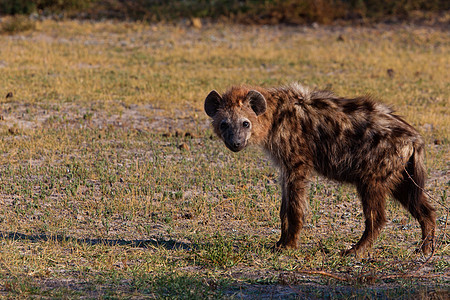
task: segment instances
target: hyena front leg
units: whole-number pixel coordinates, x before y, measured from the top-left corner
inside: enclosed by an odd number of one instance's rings
[[[356,187],[361,198],[365,220],[365,230],[359,241],[351,248],[342,252],[343,255],[357,254],[361,252],[366,248],[371,246],[378,236],[386,221],[385,210],[385,206],[387,191],[381,184],[372,183],[370,184],[366,184]]]
[[[293,249],[297,248],[297,243],[301,228],[302,228],[305,216],[308,206],[305,195],[306,193],[307,181],[304,174],[297,174],[286,174],[282,176],[282,202],[280,211],[281,225],[281,236],[279,241],[277,242],[276,247],[279,248]]]

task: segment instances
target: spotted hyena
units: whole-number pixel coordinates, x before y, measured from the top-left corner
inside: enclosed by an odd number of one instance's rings
[[[234,86],[221,95],[213,89],[206,98],[204,106],[207,115],[211,117],[214,131],[231,151],[239,152],[249,144],[259,144],[269,155],[281,174],[282,201],[280,210],[281,226],[281,237],[276,244],[277,248],[296,248],[300,231],[303,225],[308,205],[306,194],[308,178],[314,171],[330,179],[354,184],[361,199],[365,220],[365,230],[359,241],[351,248],[342,253],[349,254],[361,252],[373,243],[386,221],[385,204],[387,196],[391,195],[403,205],[420,224],[422,232],[422,249],[425,254],[431,253],[435,231],[435,213],[423,191],[426,174],[423,160],[424,154],[424,143],[418,132],[388,107],[367,96],[352,98],[341,98],[329,91],[310,89],[295,83],[288,86],[268,89],[259,87]]]

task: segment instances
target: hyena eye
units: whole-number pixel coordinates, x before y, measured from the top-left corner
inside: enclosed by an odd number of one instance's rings
[[[220,124],[220,129],[223,130],[227,129],[229,126],[229,125],[226,121],[222,121]]]
[[[248,121],[244,121],[243,123],[243,127],[245,128],[249,128],[250,127],[250,123]]]

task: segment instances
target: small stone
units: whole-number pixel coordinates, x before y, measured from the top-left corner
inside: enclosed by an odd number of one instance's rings
[[[391,69],[387,69],[387,73],[390,78],[393,78],[395,73],[393,69],[389,68]]]
[[[197,138],[198,136],[195,134],[191,132],[186,132],[185,135],[185,137],[193,138]]]
[[[425,131],[432,131],[434,128],[433,124],[425,123],[427,124],[425,124],[422,126]]]
[[[13,127],[12,127],[8,129],[8,131],[11,135],[15,135],[19,134],[19,130],[17,128]]]
[[[197,29],[201,29],[202,27],[202,23],[200,18],[192,18],[191,21],[192,28],[193,27]]]
[[[185,150],[189,151],[190,148],[189,147],[186,143],[182,143],[177,147],[181,150]]]

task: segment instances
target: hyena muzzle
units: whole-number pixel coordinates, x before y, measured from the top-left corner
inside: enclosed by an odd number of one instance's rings
[[[426,172],[423,160],[424,154],[424,142],[418,132],[389,108],[367,96],[352,98],[339,97],[328,91],[312,90],[295,83],[288,86],[268,89],[259,87],[234,86],[221,95],[215,91],[211,91],[205,100],[204,108],[208,116],[212,118],[212,124],[215,132],[230,150],[236,152],[243,150],[249,143],[261,146],[270,156],[275,165],[280,169],[282,200],[280,212],[281,224],[281,236],[276,248],[295,248],[308,206],[306,194],[308,179],[313,171],[331,179],[354,184],[361,199],[365,220],[365,230],[359,241],[343,254],[355,254],[362,251],[373,243],[386,222],[385,205],[387,196],[391,195],[403,205],[420,224],[422,232],[422,251],[426,254],[430,253],[434,246],[435,226],[435,211],[428,201],[424,191]]]

